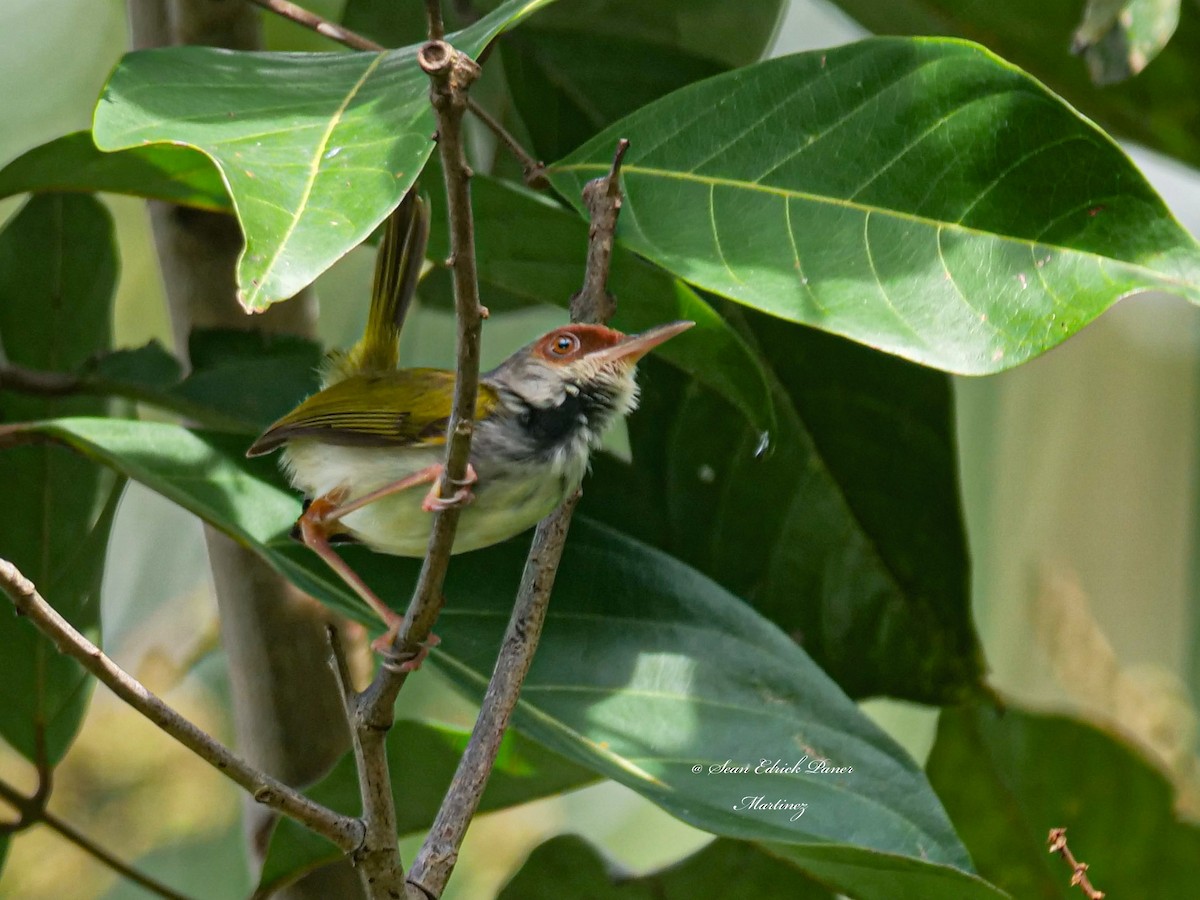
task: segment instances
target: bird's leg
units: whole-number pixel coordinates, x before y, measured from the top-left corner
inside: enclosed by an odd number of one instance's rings
[[[303,543],[314,551],[362,599],[381,617],[387,627],[385,633],[370,644],[373,650],[387,656],[405,619],[385,604],[345,560],[340,557],[330,544],[328,539],[332,524],[336,522],[341,509],[338,505],[344,497],[344,491],[334,491],[315,499],[300,517],[297,524]],[[415,658],[397,664],[401,671],[412,671],[418,668],[430,649],[440,641],[434,634],[428,638]]]
[[[336,501],[321,514],[326,521],[336,520],[384,497],[423,484],[434,482],[422,503],[422,508],[429,512],[471,502],[473,495],[469,487],[479,479],[472,465],[468,464],[465,478],[452,497],[443,499],[438,494],[437,481],[445,468],[439,463],[424,468],[404,478],[386,485],[349,502]]]

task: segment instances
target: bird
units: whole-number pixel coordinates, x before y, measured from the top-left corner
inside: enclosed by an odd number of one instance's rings
[[[293,533],[320,556],[383,620],[388,629],[371,646],[386,654],[404,619],[383,602],[331,545],[350,540],[382,553],[415,558],[426,554],[434,512],[456,504],[462,508],[452,552],[462,553],[499,543],[533,526],[581,487],[591,456],[610,426],[637,407],[636,363],[649,351],[693,326],[693,321],[674,321],[632,335],[598,324],[568,324],[540,336],[480,376],[467,476],[448,499],[438,495],[456,378],[453,371],[431,368],[398,368],[398,333],[420,276],[429,229],[427,204],[412,190],[388,221],[377,260],[368,321],[363,337],[349,352],[330,354],[323,367],[320,389],[267,428],[246,451],[251,458],[282,448],[282,466],[291,484],[308,498]]]

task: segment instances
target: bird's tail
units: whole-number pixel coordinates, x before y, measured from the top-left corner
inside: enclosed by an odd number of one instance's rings
[[[377,254],[368,321],[363,336],[349,351],[332,354],[328,357],[322,374],[325,387],[352,375],[393,371],[398,365],[398,342],[401,328],[419,281],[428,241],[430,220],[428,204],[419,195],[415,184],[386,221],[383,236]]]

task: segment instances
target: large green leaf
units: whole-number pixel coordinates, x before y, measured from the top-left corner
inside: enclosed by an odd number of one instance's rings
[[[89,132],[74,132],[31,149],[0,170],[0,198],[26,192],[69,191],[86,192],[104,191],[145,197],[212,211],[225,212],[232,210],[228,195],[217,171],[206,156],[188,147],[169,145],[142,146],[115,153],[104,153],[96,147]]]
[[[387,746],[400,835],[426,829],[434,818],[470,736],[470,732],[431,723],[402,720],[390,731]],[[502,809],[585,785],[597,779],[591,772],[568,762],[514,732],[504,736],[497,760],[479,807],[479,813]],[[265,895],[323,865],[340,860],[344,855],[335,846],[289,819],[281,819],[271,838],[258,886],[259,893]],[[315,801],[351,816],[361,813],[360,789],[353,756],[347,753],[332,771],[307,793]]]
[[[607,125],[678,88],[724,71],[725,66],[671,46],[633,39],[625,35],[596,34],[584,21],[572,29],[559,30],[530,26],[511,33],[502,43],[502,58],[509,91],[532,142],[531,150],[541,159],[557,159],[568,153]]]
[[[553,838],[536,848],[499,896],[499,900],[560,900],[567,897],[595,900],[721,900],[734,896],[768,900],[833,900],[833,894],[796,871],[790,864],[771,856],[753,844],[720,839],[666,869],[635,878],[615,872],[587,842],[573,834]]]
[[[977,707],[942,712],[936,742],[926,768],[982,873],[1016,897],[1077,900],[1081,893],[1070,884],[1071,870],[1061,859],[1046,852],[1049,829],[1065,826],[1073,853],[1089,864],[1089,877],[1109,897],[1136,897],[1140,900],[1165,900],[1195,893],[1196,862],[1200,859],[1200,829],[1173,812],[1173,788],[1155,766],[1113,734],[1066,717]]]
[[[682,338],[663,345],[655,353],[724,397],[761,432],[771,429],[773,424],[769,393],[762,366],[744,340],[706,303],[688,287],[617,244],[614,248],[608,288],[619,302],[612,326],[632,333],[675,319],[691,319],[698,324]],[[573,293],[581,288],[587,253],[587,224],[561,207],[515,185],[481,176],[472,182],[479,276],[485,303],[493,288],[506,297],[566,307]],[[450,251],[441,198],[435,200],[429,257],[444,260]],[[519,230],[512,227],[513,220],[521,222]]]
[[[1105,128],[1177,158],[1195,167],[1200,166],[1200,93],[1193,89],[1200,80],[1200,15],[1183,15],[1172,39],[1138,77],[1099,89],[1091,83],[1086,66],[1067,52],[1079,22],[1082,3],[1047,3],[1040,0],[903,0],[833,0],[870,30],[883,34],[960,36],[980,42],[1031,72]]]
[[[133,52],[124,57],[106,85],[95,112],[94,135],[100,149],[119,150],[154,143],[184,144],[206,153],[220,170],[243,228],[247,244],[238,265],[239,297],[253,311],[296,293],[369,234],[396,205],[422,169],[433,147],[434,119],[429,100],[429,80],[416,63],[417,46],[383,53],[276,54],[187,46]],[[473,25],[448,37],[459,50],[476,55],[498,33],[552,0],[510,0]]]
[[[36,369],[69,370],[110,345],[111,303],[117,268],[112,221],[103,206],[90,196],[52,194],[32,198],[0,233],[0,343],[7,361]],[[98,639],[100,580],[108,535],[120,487],[108,473],[60,447],[22,447],[0,451],[5,514],[0,517],[0,556],[11,560],[74,626]],[[0,610],[0,736],[28,760],[53,766],[62,758],[78,730],[90,695],[90,679],[77,663],[62,655],[28,622],[14,616],[6,597]],[[45,398],[0,391],[0,422],[9,423],[57,415],[95,415],[104,413],[107,402],[96,397]]]
[[[801,868],[821,868],[823,881],[868,900],[915,895],[903,885],[920,884],[925,900],[965,900],[1002,895],[978,879],[919,769],[896,744],[866,718],[791,640],[714,582],[672,558],[584,519],[573,524],[545,632],[513,721],[518,730],[567,759],[626,784],[683,820],[723,835],[779,843]],[[77,418],[33,425],[30,430],[64,443],[175,500],[259,554],[303,589],[363,620],[365,610],[312,553],[285,537],[299,509],[298,499],[280,487],[269,460],[240,460],[241,440],[152,423]],[[525,557],[524,539],[455,558],[446,587],[449,603],[437,628],[443,643],[430,660],[476,696],[487,682]],[[392,558],[351,547],[345,556],[367,581],[403,603],[417,574],[418,561]],[[776,761],[793,772],[753,772]],[[822,759],[841,771],[809,772]],[[887,890],[879,883],[879,871],[894,875]],[[778,801],[805,807],[774,808]],[[865,871],[869,885],[855,888]]]
[[[633,466],[602,460],[596,466],[596,489],[585,494],[582,509],[622,528],[645,526],[635,533],[708,574],[748,601],[798,641],[850,696],[888,695],[923,702],[952,703],[977,688],[984,664],[970,616],[967,552],[959,502],[952,399],[948,377],[844,340],[747,311],[742,317],[764,363],[770,366],[778,424],[767,452],[760,454],[760,438],[713,392],[672,378],[661,367],[649,368],[643,414],[629,420]]]
[[[1017,365],[1064,340],[1125,295],[1159,288],[1200,302],[1200,248],[1112,141],[1032,79],[978,46],[951,40],[874,39],[831,50],[777,59],[689,86],[627,117],[551,168],[551,181],[574,202],[584,182],[607,168],[617,136],[633,141],[623,169],[626,198],[620,233],[629,246],[686,280],[775,316],[819,327],[928,365],[959,373],[987,373]]]

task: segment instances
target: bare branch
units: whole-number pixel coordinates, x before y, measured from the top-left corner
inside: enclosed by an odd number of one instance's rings
[[[426,11],[428,24],[428,37],[429,41],[441,41],[445,35],[445,30],[440,0],[425,0]]]
[[[545,175],[545,164],[533,157],[501,123],[473,99],[468,98],[468,109],[483,124],[494,133],[497,138],[514,156],[521,166],[525,182],[529,187],[543,189],[549,185]]]
[[[353,49],[368,51],[382,51],[386,48],[364,36],[358,34],[286,0],[247,0],[252,3],[290,20],[319,34]]]
[[[586,183],[582,196],[589,213],[590,224],[588,253],[583,288],[571,298],[570,307],[572,322],[607,322],[615,311],[615,300],[606,289],[617,223],[622,201],[619,179],[620,167],[630,142],[621,138],[617,144],[609,174]]]
[[[59,651],[75,659],[88,671],[111,689],[116,695],[190,750],[252,794],[257,801],[294,819],[349,853],[357,849],[363,841],[363,823],[321,806],[285,784],[257,770],[178,713],[117,665],[51,607],[10,561],[0,559],[0,586],[13,602],[18,613],[25,616],[56,645]]]
[[[579,491],[546,517],[537,527],[503,643],[468,744],[434,822],[415,859],[407,881],[432,899],[441,896],[457,861],[458,852],[490,776],[504,734],[538,644],[573,511],[580,497]],[[610,173],[585,185],[584,195],[592,220],[583,290],[571,300],[573,321],[605,322],[615,309],[615,302],[606,287],[615,229],[621,203],[619,168],[629,142],[622,140],[618,145]]]
[[[1049,851],[1062,857],[1072,869],[1071,885],[1078,886],[1089,900],[1105,900],[1105,893],[1095,888],[1091,883],[1087,875],[1088,865],[1077,860],[1066,843],[1066,828],[1052,828],[1049,833],[1048,839]]]

